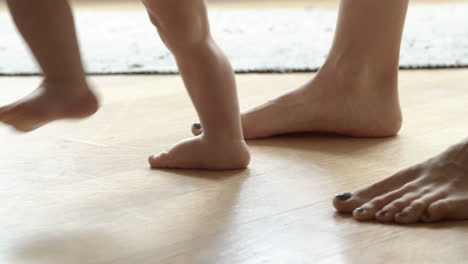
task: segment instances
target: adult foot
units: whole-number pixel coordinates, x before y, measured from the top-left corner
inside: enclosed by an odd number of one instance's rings
[[[246,143],[242,140],[216,140],[208,139],[202,135],[184,140],[178,143],[167,152],[161,153],[157,155],[153,155],[149,157],[149,162],[152,168],[169,168],[192,169],[210,169],[217,170],[238,169],[242,169],[248,166],[250,159],[250,155]]]
[[[396,135],[401,126],[402,119],[397,90],[397,76],[387,77],[369,73],[356,73],[356,71],[343,72],[338,70],[328,71],[324,69],[320,71],[314,79],[301,87],[266,103],[247,111],[242,114],[243,133],[246,139],[261,138],[281,134],[297,132],[328,132],[358,137],[383,137]],[[192,131],[196,136],[202,133],[202,129],[197,129],[198,124],[192,126]]]
[[[18,101],[0,108],[0,121],[13,127],[18,131],[27,132],[34,130],[50,122],[60,119],[76,119],[88,117],[95,113],[98,109],[98,99],[85,82],[69,82],[63,85],[59,85],[55,83],[47,82],[43,82],[40,87],[27,96]]]
[[[468,138],[466,140],[450,148],[441,154],[424,162],[403,170],[384,180],[352,193],[338,194],[333,201],[335,208],[341,213],[352,213],[357,220],[375,220],[383,222],[394,222],[404,224],[416,223],[420,221],[429,222],[444,220],[468,220]]]

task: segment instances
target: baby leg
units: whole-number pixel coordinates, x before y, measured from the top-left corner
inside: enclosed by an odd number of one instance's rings
[[[150,156],[149,161],[152,167],[223,169],[237,169],[247,167],[250,157],[242,133],[240,117],[234,73],[228,60],[212,38],[209,27],[206,6],[204,0],[143,0],[152,22],[156,27],[161,38],[174,55],[186,87],[205,130],[202,135],[188,139],[179,143],[166,153]]]
[[[31,131],[53,120],[69,118],[83,118],[91,115],[97,111],[98,105],[97,99],[87,84],[79,52],[72,14],[68,2],[64,0],[43,0],[39,1],[21,0],[8,0],[7,2],[17,28],[27,43],[42,69],[45,78],[39,88],[24,98],[16,102],[0,108],[0,121],[10,125],[21,131]]]

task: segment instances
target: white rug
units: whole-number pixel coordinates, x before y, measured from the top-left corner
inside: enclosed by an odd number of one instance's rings
[[[337,13],[334,9],[291,9],[283,10],[210,10],[213,33],[217,41],[230,58],[234,67],[237,72],[280,72],[316,70],[323,62],[331,45]],[[146,14],[142,11],[104,12],[77,12],[76,17],[82,51],[88,72],[96,74],[123,73],[173,73],[177,71],[173,58],[159,39]],[[410,8],[402,46],[401,67],[408,68],[463,67],[468,65],[468,4],[436,6],[414,6]],[[0,12],[0,75],[21,74],[37,74],[39,70],[15,30],[7,12]]]

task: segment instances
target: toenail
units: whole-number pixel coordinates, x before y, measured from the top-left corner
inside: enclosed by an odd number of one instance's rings
[[[398,213],[399,218],[400,217],[404,217],[408,215],[404,212],[402,212]]]
[[[364,212],[366,210],[363,208],[357,208],[354,210],[360,213]]]
[[[344,201],[350,199],[352,197],[352,193],[351,193],[347,192],[349,193],[345,193],[337,194],[335,195],[337,199]]]
[[[378,212],[378,215],[380,216],[384,216],[388,213],[387,212],[386,210],[382,210]]]
[[[201,128],[201,124],[199,123],[194,123],[193,126],[195,129],[200,130]]]

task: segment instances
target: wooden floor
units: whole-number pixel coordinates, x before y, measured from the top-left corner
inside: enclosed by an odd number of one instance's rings
[[[38,263],[42,264],[167,263],[389,263],[468,263],[468,222],[454,222],[426,225],[404,226],[357,222],[348,216],[338,215],[330,205],[334,193],[351,190],[383,178],[401,168],[430,157],[468,134],[468,70],[447,70],[443,71],[402,71],[401,76],[401,94],[405,120],[404,127],[398,137],[383,139],[361,139],[324,135],[305,134],[250,141],[253,160],[248,170],[226,172],[150,170],[146,162],[147,154],[165,149],[173,143],[190,135],[189,127],[196,117],[178,76],[121,76],[92,78],[103,98],[103,109],[90,119],[80,122],[59,122],[27,135],[17,134],[0,125],[1,150],[0,155],[0,198],[2,202],[0,209],[0,264]],[[238,75],[242,108],[253,106],[305,82],[313,74],[290,74],[286,75]],[[31,90],[40,80],[36,77],[2,77],[0,81],[0,105],[13,100]]]

